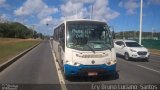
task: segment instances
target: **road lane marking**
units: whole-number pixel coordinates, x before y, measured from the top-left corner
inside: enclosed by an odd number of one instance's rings
[[[139,65],[136,65],[128,61],[126,61],[122,59],[119,61],[122,61],[136,66],[149,70],[156,72],[160,74],[160,71],[154,70],[156,69],[149,68],[145,66],[141,65],[137,64]],[[119,57],[119,59],[120,59],[120,58]]]
[[[156,72],[160,74],[160,71],[155,70],[147,67],[141,65],[137,65],[137,66],[150,70]]]
[[[61,88],[63,90],[67,90],[64,79],[62,73],[60,69],[60,67],[58,63],[57,61],[56,63],[56,59],[53,49],[51,48],[52,54],[53,56],[53,60],[55,63],[58,76],[60,82]],[[51,47],[51,45],[52,45],[50,41],[49,40],[50,46]]]

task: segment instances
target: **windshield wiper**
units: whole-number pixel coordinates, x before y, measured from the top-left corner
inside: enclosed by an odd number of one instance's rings
[[[111,47],[109,47],[106,43],[107,48],[111,51]]]
[[[94,54],[95,52],[95,50],[87,44],[85,45],[88,46],[93,52]]]
[[[111,47],[110,47],[106,44],[103,43],[105,47],[106,46],[111,52]]]

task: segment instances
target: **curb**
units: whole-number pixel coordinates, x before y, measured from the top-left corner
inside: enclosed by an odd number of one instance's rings
[[[37,44],[29,48],[17,55],[5,62],[1,64],[0,65],[0,72],[7,68],[9,66],[16,61],[21,57],[25,55],[26,53],[30,51],[34,48],[40,44],[40,43]]]
[[[160,50],[156,50],[159,52],[155,52],[151,50],[149,50],[150,54],[153,55],[160,56],[160,52],[159,54]]]
[[[152,56],[153,55],[160,56],[160,54],[158,53],[154,53],[150,52]]]

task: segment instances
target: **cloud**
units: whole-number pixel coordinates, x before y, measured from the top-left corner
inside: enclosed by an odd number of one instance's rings
[[[44,28],[48,23],[50,26],[55,24],[55,22],[53,21],[55,21],[52,17],[52,15],[58,12],[58,8],[50,7],[46,4],[42,1],[44,0],[27,0],[23,5],[16,10],[14,12],[15,15],[19,17],[17,18],[22,18],[20,19],[16,19],[19,21],[25,23],[29,22],[29,19],[35,19],[39,22],[37,23],[36,24],[37,29],[41,29],[39,30],[43,29],[45,30]],[[24,18],[27,17],[27,19]],[[31,21],[34,22],[34,21],[35,20]]]
[[[160,4],[160,0],[148,0],[147,4],[148,2],[148,5],[153,4],[158,4],[159,5]]]
[[[6,0],[0,0],[0,7],[5,7],[6,8],[10,5],[6,4]]]
[[[6,0],[0,0],[0,5],[6,4],[5,3]]]
[[[46,18],[45,18],[40,21],[40,23],[45,25],[48,24],[52,23],[53,22],[53,18],[50,16]]]
[[[91,9],[91,5],[93,5],[93,19],[103,20],[104,21],[108,21],[117,17],[121,14],[120,13],[113,10],[108,6],[109,2],[108,0],[68,0],[68,1],[61,5],[60,8],[60,9],[62,13],[63,17],[61,17],[61,20],[66,19],[70,19],[70,18],[74,19],[78,18],[79,19],[89,18],[90,16]],[[87,8],[86,4],[89,5]]]
[[[41,10],[41,11],[38,15],[39,18],[45,18],[45,17],[53,14],[58,12],[58,9],[56,8],[50,8],[46,7],[46,8]]]
[[[32,14],[37,15],[38,18],[41,19],[54,13],[58,12],[58,9],[56,8],[51,8],[46,5],[42,0],[27,0],[21,7],[14,11],[14,14],[17,16],[25,16],[34,15]]]
[[[0,14],[0,22],[4,22],[7,21],[8,18],[7,18],[6,14]]]
[[[58,23],[67,19],[88,19],[90,18],[91,6],[93,6],[93,16],[92,18],[97,20],[101,20],[106,22],[113,19],[117,18],[120,14],[120,13],[114,10],[109,7],[109,0],[64,0],[64,2],[60,4],[61,5],[56,8],[54,7],[49,7],[48,5],[43,2],[43,0],[27,0],[22,4],[23,5],[14,11],[14,15],[18,17],[18,18],[23,17],[30,17],[34,16],[34,20],[36,17],[38,20],[37,28],[40,30],[45,29],[41,27],[46,27],[46,24],[49,24],[49,27],[53,27],[58,24]],[[58,15],[57,18],[54,17],[54,15]]]
[[[71,2],[76,3],[93,3],[97,0],[70,0]]]
[[[136,13],[136,9],[140,7],[140,3],[136,0],[121,0],[119,3],[119,7],[122,7],[126,9],[128,11],[126,11],[128,15],[132,15]]]
[[[61,19],[65,17],[67,19],[73,18],[71,19],[80,18],[84,18],[85,17],[84,13],[85,15],[86,10],[87,9],[83,8],[83,3],[81,1],[75,0],[71,0],[65,3],[66,4],[61,5],[60,10],[61,8],[62,15],[65,16],[61,18]]]
[[[120,13],[113,10],[107,5],[109,5],[109,1],[107,0],[96,0],[96,1],[93,6],[93,18],[96,19],[100,20],[107,21],[114,19],[120,15]]]

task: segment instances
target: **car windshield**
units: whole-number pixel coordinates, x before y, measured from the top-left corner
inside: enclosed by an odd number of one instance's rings
[[[125,42],[126,44],[126,46],[131,47],[141,47],[141,45],[140,45],[136,42]]]
[[[81,21],[77,21],[75,22],[68,22],[67,25],[67,47],[70,48],[78,50],[87,51],[95,51],[111,49],[113,47],[112,38],[110,34],[110,32],[106,24],[105,23],[97,22],[89,21],[91,22],[87,21],[83,22]]]

